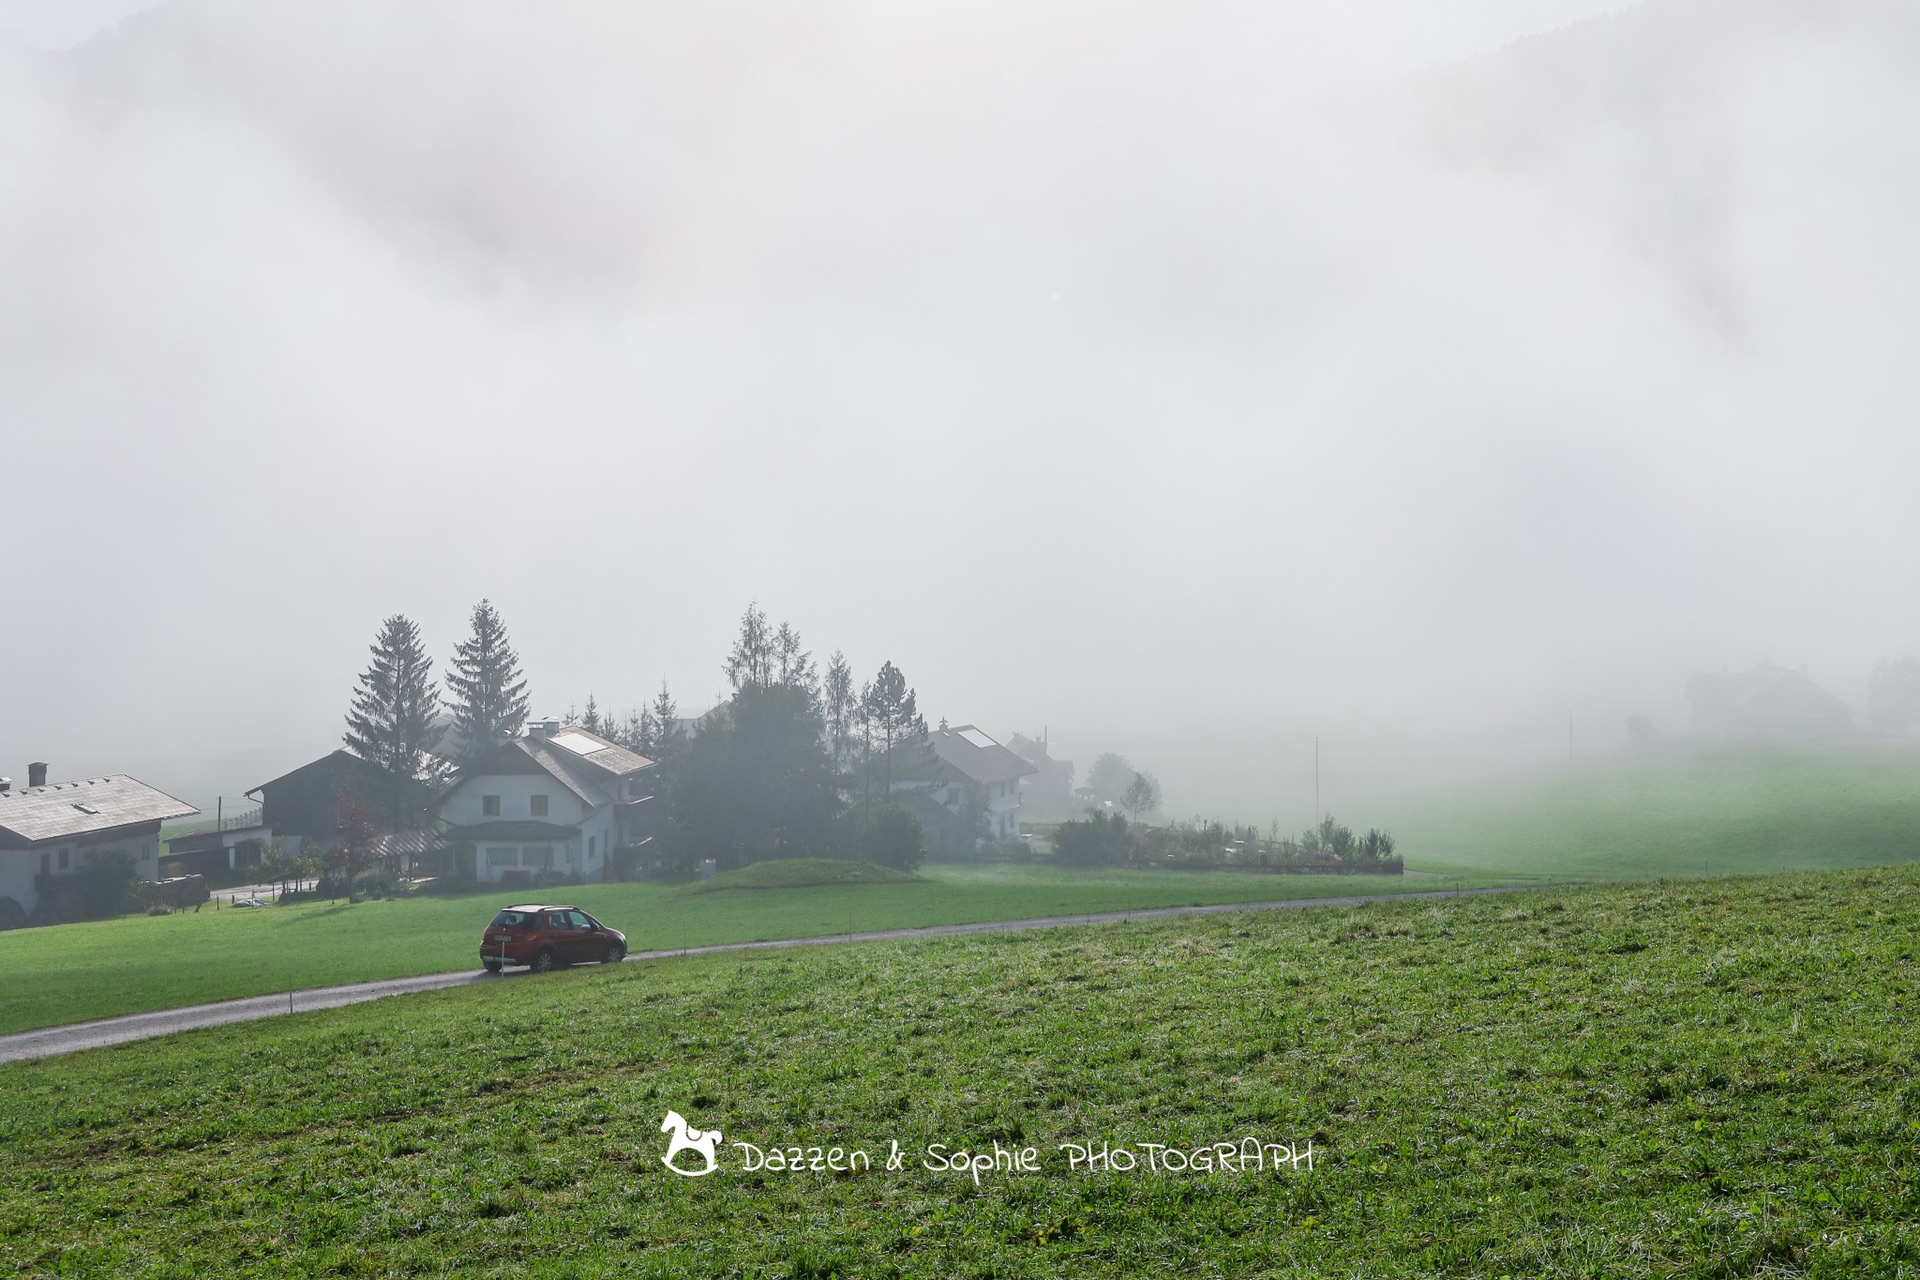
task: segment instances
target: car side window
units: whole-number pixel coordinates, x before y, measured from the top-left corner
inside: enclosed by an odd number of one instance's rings
[[[557,911],[551,913],[552,927],[557,930],[575,930],[579,927],[573,912],[567,911]]]

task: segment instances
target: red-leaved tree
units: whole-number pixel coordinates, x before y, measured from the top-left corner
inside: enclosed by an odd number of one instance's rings
[[[343,788],[339,793],[335,834],[337,842],[327,855],[327,863],[343,875],[347,885],[349,903],[358,902],[355,880],[374,860],[377,834],[364,808],[350,792]]]

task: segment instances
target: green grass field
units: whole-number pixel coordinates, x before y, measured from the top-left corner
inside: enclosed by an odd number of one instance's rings
[[[415,996],[0,1067],[0,1265],[22,1275],[507,1275],[544,1277],[1729,1276],[1896,1277],[1920,1268],[1920,1080],[1912,1025],[1920,868],[1599,888],[1290,913],[1254,913],[1015,935],[671,959]],[[745,1171],[731,1146],[714,1176],[685,1180],[660,1167],[667,1109],[756,1146],[864,1148],[880,1158],[859,1173]],[[1315,1148],[1314,1170],[1119,1171],[1072,1168],[1060,1144],[1192,1148],[1249,1137]],[[1034,1171],[928,1171],[926,1147],[990,1149],[1035,1149]]]
[[[1451,888],[1454,877],[1285,876],[1137,871],[1078,871],[1038,867],[929,868],[910,881],[695,894],[653,884],[598,885],[467,897],[302,905],[147,916],[0,933],[0,1033],[283,990],[477,967],[480,931],[497,906],[532,896],[577,903],[628,934],[632,951],[1157,906]],[[1488,878],[1467,875],[1468,887]]]
[[[1462,866],[1497,874],[1522,872],[1564,880],[1602,880],[1762,873],[1889,864],[1920,860],[1920,744],[1861,743],[1823,746],[1763,746],[1708,750],[1658,750],[1537,775],[1461,787],[1378,806],[1367,818],[1392,828],[1411,867]]]

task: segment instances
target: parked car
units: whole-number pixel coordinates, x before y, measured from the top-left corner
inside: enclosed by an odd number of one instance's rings
[[[526,965],[536,973],[585,962],[617,963],[627,955],[627,938],[622,932],[609,928],[578,907],[555,905],[515,905],[500,910],[485,929],[479,953],[486,971],[497,974],[507,965]]]

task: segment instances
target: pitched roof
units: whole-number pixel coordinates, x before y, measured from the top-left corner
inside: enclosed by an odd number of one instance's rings
[[[624,777],[651,767],[654,762],[624,748],[599,735],[576,726],[567,726],[547,737],[529,737],[521,741],[545,744],[563,751],[574,758],[581,759],[615,777]]]
[[[15,846],[100,833],[125,826],[195,815],[200,810],[124,774],[0,792],[0,839]]]
[[[971,724],[935,730],[928,734],[928,745],[941,761],[977,783],[988,784],[1016,779],[1038,772],[1034,766]]]
[[[551,736],[526,736],[506,742],[487,762],[471,769],[442,794],[442,799],[475,778],[541,771],[555,778],[588,805],[597,808],[616,802],[619,791],[609,784],[651,768],[655,763],[585,730],[568,727]]]
[[[303,781],[310,775],[323,774],[329,779],[344,776],[361,776],[385,780],[387,776],[381,768],[344,748],[338,748],[329,753],[248,790],[245,794],[250,797],[282,783],[298,780]]]

